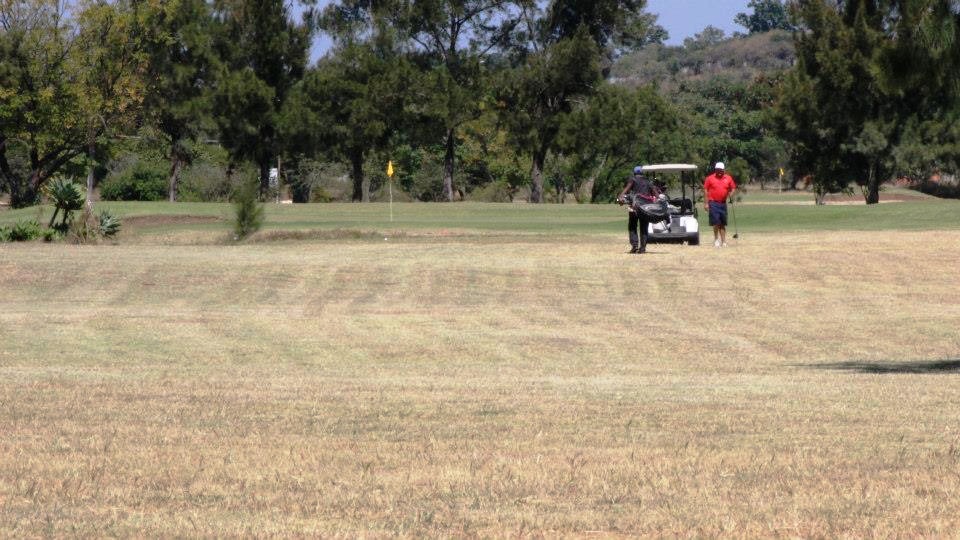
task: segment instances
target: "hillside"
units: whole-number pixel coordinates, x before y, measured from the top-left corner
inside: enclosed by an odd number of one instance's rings
[[[611,69],[611,82],[634,86],[639,86],[654,83],[667,91],[681,82],[703,80],[718,76],[739,82],[751,81],[758,75],[789,68],[793,65],[795,58],[792,36],[789,32],[778,30],[770,32],[726,39],[713,43],[689,39],[683,46],[652,45],[620,58]]]

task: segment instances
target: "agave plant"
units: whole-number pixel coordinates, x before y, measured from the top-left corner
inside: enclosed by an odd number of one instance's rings
[[[113,215],[107,210],[103,210],[98,214],[99,224],[99,228],[100,234],[104,237],[111,237],[119,232],[121,224],[120,219]]]
[[[63,231],[67,229],[72,212],[80,209],[84,206],[85,197],[83,191],[79,185],[67,179],[58,177],[51,180],[44,188],[45,195],[50,199],[54,206],[54,212],[49,223],[48,227],[57,229]],[[62,211],[60,224],[55,227],[54,224],[58,215]]]

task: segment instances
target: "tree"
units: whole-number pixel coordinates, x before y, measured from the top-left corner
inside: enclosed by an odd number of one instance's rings
[[[653,87],[645,87],[633,90],[617,86],[605,85],[587,101],[565,117],[557,142],[557,152],[570,157],[563,174],[575,179],[574,190],[584,183],[593,201],[612,201],[622,186],[622,180],[636,164],[689,159],[689,146],[681,129],[681,117],[676,108],[659,95]]]
[[[101,137],[113,135],[117,131],[134,124],[143,100],[144,90],[143,72],[147,63],[142,52],[142,46],[136,29],[134,8],[130,3],[121,1],[113,2],[96,0],[85,5],[78,15],[79,33],[72,49],[73,65],[71,71],[77,75],[81,112],[84,116],[86,132],[87,184],[87,203],[90,204],[94,186],[98,147]]]
[[[762,33],[777,29],[792,31],[794,26],[790,23],[788,10],[785,4],[780,0],[750,0],[748,7],[754,9],[751,14],[741,12],[735,16],[734,22],[746,28],[749,34]]]
[[[723,30],[708,24],[700,33],[692,37],[685,38],[684,43],[685,48],[692,51],[700,50],[715,46],[728,38]]]
[[[563,39],[530,56],[525,63],[509,73],[498,97],[502,120],[516,148],[532,155],[530,202],[541,203],[543,198],[543,171],[548,152],[553,148],[565,115],[573,110],[577,100],[592,93],[600,82],[599,52],[584,26],[573,38]]]
[[[796,34],[797,66],[786,78],[780,103],[780,132],[793,146],[792,166],[796,173],[812,175],[819,195],[841,189],[853,180],[865,185],[865,199],[869,205],[879,201],[879,183],[891,173],[884,155],[889,153],[897,112],[895,101],[885,94],[878,78],[874,59],[886,40],[886,15],[877,3],[864,0],[836,6],[824,0],[803,2],[797,8],[797,15],[807,30]]]
[[[898,17],[894,20],[889,32],[894,38],[876,56],[879,85],[896,100],[900,118],[891,155],[898,174],[914,178],[921,178],[940,170],[957,170],[960,166],[960,127],[957,122],[960,112],[960,12],[950,0],[900,0],[897,4]]]
[[[209,4],[204,0],[171,0],[162,2],[145,2],[140,10],[139,31],[144,36],[145,50],[148,60],[145,78],[148,82],[145,99],[147,120],[166,138],[170,163],[168,186],[168,201],[176,201],[182,168],[193,159],[187,145],[196,138],[206,122],[210,121],[210,92],[214,87],[218,63],[210,36],[213,20]]]
[[[88,137],[76,78],[71,71],[70,56],[77,32],[67,17],[64,5],[40,0],[0,3],[0,136],[0,172],[14,208],[37,204],[41,186],[58,170],[82,152]]]
[[[530,25],[529,42],[518,66],[510,72],[498,96],[502,119],[517,148],[532,155],[530,202],[541,202],[543,193],[543,174],[546,157],[553,147],[564,116],[574,109],[576,102],[594,93],[609,69],[611,59],[623,52],[647,43],[650,35],[659,33],[654,29],[656,17],[644,13],[645,0],[607,0],[596,2],[586,2],[579,0],[553,0],[547,7],[543,19]],[[527,16],[533,11],[524,11]]]
[[[942,166],[957,167],[960,132],[953,122],[960,114],[960,15],[950,0],[857,1],[840,3],[812,0],[796,4],[794,14],[804,29],[796,34],[797,67],[788,75],[778,109],[782,133],[793,142],[793,165],[801,174],[811,173],[818,188],[841,189],[853,181],[862,186],[867,204],[879,202],[879,184],[895,175],[920,174]]]
[[[54,211],[48,224],[48,228],[55,228],[62,233],[66,232],[69,226],[72,212],[83,208],[84,202],[84,197],[82,189],[78,185],[71,181],[63,178],[55,178],[44,186],[44,191],[50,200],[54,208]],[[58,214],[61,214],[61,224],[55,225]]]
[[[665,29],[656,24],[656,15],[645,12],[646,0],[554,0],[548,5],[545,23],[553,42],[573,36],[581,26],[585,27],[596,45],[608,60],[651,43],[661,43],[669,37]],[[604,66],[605,74],[609,67],[608,61]]]
[[[385,147],[392,133],[401,125],[405,98],[412,76],[411,66],[385,43],[354,43],[339,48],[322,60],[316,69],[308,71],[304,79],[294,90],[284,109],[282,126],[291,150],[310,157],[316,156],[322,149],[331,158],[343,158],[350,163],[353,186],[352,200],[366,202],[370,200],[369,182],[365,181],[363,166],[369,154]]]
[[[215,48],[223,64],[213,98],[222,143],[228,150],[234,162],[248,160],[258,165],[260,180],[260,196],[264,197],[269,187],[269,170],[281,152],[278,116],[290,90],[303,77],[310,43],[312,11],[308,11],[303,24],[296,24],[291,19],[288,6],[283,0],[218,0],[214,5],[216,37]]]
[[[137,38],[130,30],[131,20],[130,4],[123,2],[91,2],[80,6],[71,19],[64,4],[39,0],[0,3],[0,47],[4,54],[0,55],[0,168],[14,208],[37,203],[41,187],[54,174],[80,155],[87,154],[88,187],[92,188],[92,171],[101,137],[131,118],[138,108],[142,95],[139,77],[142,65]]]
[[[418,63],[425,73],[415,101],[421,104],[419,113],[436,119],[442,127],[444,146],[443,189],[448,201],[454,200],[454,172],[458,133],[464,123],[476,117],[486,71],[483,65],[493,49],[510,43],[510,35],[524,16],[523,9],[518,13],[510,10],[518,5],[522,8],[527,4],[503,0],[408,0],[391,7],[390,21],[401,31],[401,37],[413,44]]]
[[[690,137],[690,146],[696,153],[696,159],[702,162],[723,161],[741,182],[775,176],[778,168],[786,162],[786,150],[784,141],[776,136],[774,123],[771,113],[781,81],[781,75],[759,76],[748,82],[738,82],[722,77],[716,77],[703,81],[692,80],[681,83],[672,97],[687,113],[686,122]],[[732,163],[745,163],[744,169],[736,170],[731,168]]]

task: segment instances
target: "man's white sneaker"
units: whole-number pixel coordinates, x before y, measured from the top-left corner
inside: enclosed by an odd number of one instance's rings
[[[728,243],[724,242],[722,243],[722,247],[728,247]]]
[[[717,238],[714,242],[714,246],[717,248],[720,248],[721,246],[721,241],[718,239]]]

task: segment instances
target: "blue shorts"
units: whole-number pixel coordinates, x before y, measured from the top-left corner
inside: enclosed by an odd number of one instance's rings
[[[709,224],[712,226],[727,226],[727,207],[726,203],[717,202],[713,201],[709,201]]]

